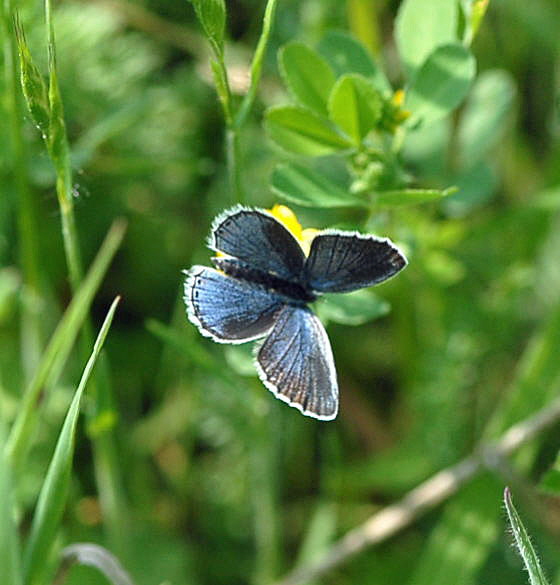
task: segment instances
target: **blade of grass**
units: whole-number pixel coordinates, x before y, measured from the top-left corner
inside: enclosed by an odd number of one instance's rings
[[[507,486],[504,491],[504,503],[517,549],[523,561],[525,568],[529,575],[529,580],[531,585],[549,585],[540,564],[538,557],[520,517],[512,501],[510,490]]]
[[[4,585],[21,585],[22,581],[22,576],[20,562],[20,549],[18,533],[14,517],[13,493],[12,480],[12,472],[4,453],[0,448],[0,566],[2,569],[2,581]],[[4,443],[5,437],[5,432],[4,423],[0,418],[0,443]]]
[[[64,421],[46,477],[40,492],[35,513],[33,518],[30,535],[24,554],[24,585],[39,585],[43,580],[49,566],[48,560],[52,545],[58,529],[66,501],[70,478],[74,450],[75,434],[81,399],[99,355],[108,332],[120,298],[118,296],[113,302],[107,314],[94,344],[93,350],[84,370],[79,384]]]
[[[26,390],[14,424],[11,430],[6,447],[7,460],[14,466],[21,465],[23,461],[26,450],[30,443],[35,420],[36,403],[43,388],[55,380],[64,364],[88,312],[94,297],[109,266],[122,240],[127,225],[122,221],[117,221],[113,225],[105,239],[82,285],[72,300],[49,342],[34,376],[30,382]]]

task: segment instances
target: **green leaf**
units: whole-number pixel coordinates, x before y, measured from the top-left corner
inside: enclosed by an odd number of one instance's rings
[[[467,93],[476,73],[476,61],[470,52],[462,46],[457,44],[450,44],[438,48],[430,55],[421,67],[410,89],[407,93],[405,107],[412,112],[411,124],[421,121],[424,127],[447,115],[462,102]]]
[[[458,191],[456,187],[451,187],[445,190],[429,189],[404,189],[379,192],[374,199],[374,203],[378,206],[387,207],[391,207],[411,205],[428,202],[446,197]]]
[[[224,0],[191,0],[196,12],[197,17],[200,22],[207,37],[219,52],[223,52],[223,46],[225,27],[226,12]]]
[[[505,128],[505,124],[515,96],[515,83],[508,72],[501,70],[493,70],[482,73],[475,82],[465,105],[458,130],[457,141],[460,164],[464,167],[471,167],[486,156],[487,152],[502,138]]]
[[[271,139],[286,151],[296,154],[311,156],[321,156],[350,148],[352,144],[336,130],[328,120],[315,114],[311,111],[301,107],[293,106],[281,106],[268,109],[265,116],[266,129]]]
[[[531,542],[530,538],[512,501],[510,490],[506,487],[504,491],[504,503],[510,524],[511,530],[515,540],[516,547],[522,559],[529,576],[529,581],[531,585],[548,585],[548,582],[541,567],[538,557]]]
[[[21,75],[21,83],[24,96],[33,121],[41,133],[44,140],[48,140],[49,135],[50,117],[50,110],[47,87],[43,78],[33,61],[26,41],[23,28],[17,16],[14,20],[14,25],[19,56]]]
[[[279,52],[279,65],[281,74],[288,88],[295,99],[301,104],[320,114],[327,114],[327,104],[330,92],[335,82],[335,76],[328,63],[313,50],[305,44],[297,42],[293,42],[284,46]]]
[[[348,74],[339,78],[330,95],[328,105],[330,119],[336,124],[359,146],[364,138],[376,125],[381,117],[382,105],[382,100],[380,95],[373,85],[365,78],[356,74]]]
[[[42,390],[52,384],[59,374],[70,352],[90,308],[91,304],[111,261],[121,242],[127,225],[122,222],[115,222],[102,245],[85,279],[69,305],[51,338],[42,356],[40,363],[25,392],[5,448],[9,460],[14,467],[23,464],[25,452],[30,443],[36,416],[36,403]]]
[[[465,486],[454,500],[447,505],[439,521],[430,535],[425,546],[421,549],[416,567],[412,568],[408,585],[463,585],[476,582],[476,573],[487,557],[488,551],[495,542],[498,531],[497,521],[500,515],[499,499],[500,487],[496,478],[487,473]]]
[[[66,501],[69,486],[75,440],[75,434],[81,399],[108,332],[119,300],[118,296],[113,302],[108,312],[94,345],[92,353],[85,367],[80,382],[68,411],[56,445],[55,450],[39,495],[36,509],[33,519],[29,538],[24,555],[24,579],[25,585],[40,585],[43,581],[49,566],[49,555],[60,524]]]
[[[318,50],[329,63],[335,72],[337,77],[345,74],[356,73],[372,81],[376,88],[385,94],[392,93],[392,89],[387,79],[366,48],[358,41],[347,33],[336,31],[329,31],[323,37],[318,46]]]
[[[22,585],[22,575],[20,563],[20,552],[19,537],[14,515],[15,511],[12,471],[3,449],[0,449],[0,566],[2,570],[2,585]],[[0,418],[0,444],[5,444],[5,434],[4,421]]]
[[[455,181],[457,188],[457,192],[451,195],[443,201],[444,208],[448,214],[454,217],[464,217],[473,210],[478,208],[488,202],[494,194],[497,187],[497,178],[495,173],[489,165],[483,161],[480,162],[466,171],[456,176]]]
[[[309,168],[288,163],[278,165],[273,172],[271,179],[271,188],[282,198],[305,207],[333,208],[348,207],[363,207],[367,206],[366,202],[360,200],[319,173]]]
[[[430,0],[429,5],[423,0],[405,0],[400,4],[395,26],[396,41],[401,59],[407,71],[409,79],[412,79],[420,66],[425,60],[437,47],[457,40],[456,34],[458,19],[458,9],[456,0]]]
[[[325,320],[343,324],[356,326],[378,318],[387,314],[390,309],[389,303],[368,290],[360,290],[346,294],[325,295],[321,300],[318,306],[318,311],[321,318]]]

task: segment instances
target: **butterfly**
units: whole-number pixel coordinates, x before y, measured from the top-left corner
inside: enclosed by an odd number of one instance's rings
[[[331,347],[324,326],[307,305],[324,293],[344,293],[381,283],[394,275],[407,265],[406,257],[388,238],[332,229],[321,231],[312,239],[308,256],[294,234],[272,214],[264,209],[237,206],[224,212],[214,220],[208,242],[209,248],[218,254],[211,260],[215,268],[196,265],[185,272],[184,298],[189,319],[203,335],[221,343],[238,344],[264,338],[256,347],[255,364],[258,375],[266,387],[279,399],[298,409],[305,415],[323,420],[332,420],[337,416],[339,403],[337,377]]]

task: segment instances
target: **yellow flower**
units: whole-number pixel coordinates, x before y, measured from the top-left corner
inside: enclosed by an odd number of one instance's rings
[[[312,228],[303,229],[294,212],[287,206],[276,204],[269,210],[271,214],[287,228],[294,236],[302,248],[306,256],[309,254],[311,243],[313,239],[319,232],[319,230]]]
[[[403,108],[406,96],[404,90],[398,88],[391,97],[392,98],[383,101],[383,112],[380,124],[381,129],[390,133],[394,133],[403,122],[410,117],[411,112]]]
[[[405,99],[405,92],[401,89],[397,89],[394,93],[391,99],[391,104],[395,107],[394,114],[394,119],[396,124],[400,124],[410,117],[411,112],[403,108],[404,103]]]

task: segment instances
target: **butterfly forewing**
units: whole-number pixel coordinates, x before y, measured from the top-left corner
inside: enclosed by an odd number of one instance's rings
[[[276,315],[273,328],[258,350],[256,358],[259,375],[264,384],[280,399],[299,410],[304,414],[318,419],[329,420],[335,418],[338,410],[338,388],[332,352],[325,329],[317,317],[307,307],[286,305]]]
[[[200,266],[195,266],[188,271],[185,283],[185,300],[190,321],[196,325],[202,334],[222,343],[240,343],[252,340],[266,335],[273,325],[275,313],[283,306],[277,296],[262,287],[229,277],[211,268]]]
[[[253,268],[269,273],[290,281],[298,280],[302,273],[305,257],[302,249],[295,238],[281,223],[268,213],[262,210],[239,207],[222,214],[215,220],[212,230],[209,243],[211,248],[243,261]]]
[[[310,252],[305,268],[305,283],[313,290],[319,292],[348,292],[377,284],[393,276],[405,266],[407,262],[401,251],[387,239],[363,235],[357,233],[332,230],[318,235],[312,241]]]

